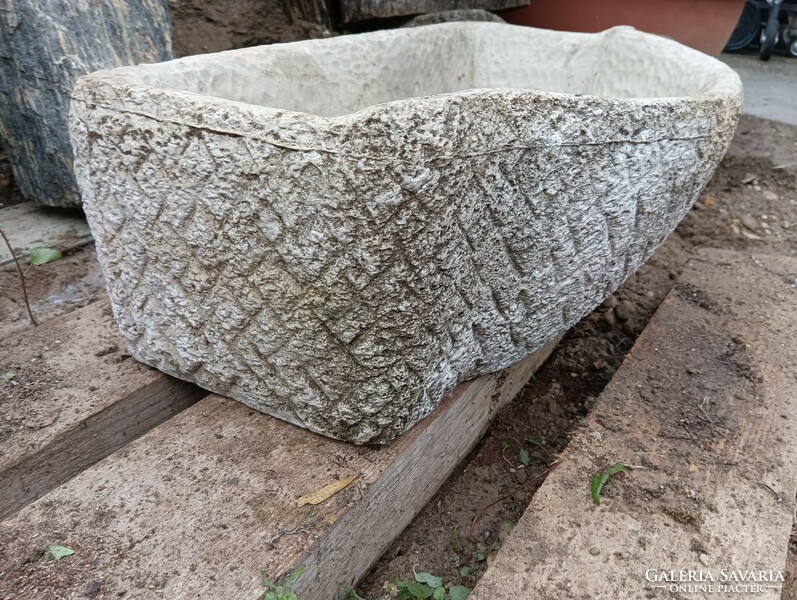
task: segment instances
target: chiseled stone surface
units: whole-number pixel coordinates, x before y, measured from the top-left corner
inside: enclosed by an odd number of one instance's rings
[[[642,264],[690,208],[726,150],[738,119],[742,88],[736,75],[718,61],[665,39],[621,27],[599,34],[570,34],[492,23],[453,23],[240,50],[94,74],[80,79],[73,96],[72,129],[77,175],[119,325],[133,357],[315,432],[360,443],[385,443],[429,413],[458,382],[508,366],[573,325]]]

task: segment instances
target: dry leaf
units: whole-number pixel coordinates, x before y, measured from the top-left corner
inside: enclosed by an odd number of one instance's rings
[[[717,200],[713,197],[709,195],[706,195],[702,200],[703,205],[708,206],[713,206],[717,204]]]
[[[332,496],[345,488],[358,478],[360,474],[355,474],[327,485],[312,493],[299,498],[297,502],[297,507],[301,507],[308,504],[315,505],[320,504]]]

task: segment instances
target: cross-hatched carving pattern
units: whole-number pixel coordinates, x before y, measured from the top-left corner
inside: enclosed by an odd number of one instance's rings
[[[115,313],[132,354],[143,362],[315,431],[360,443],[386,442],[428,414],[458,382],[508,366],[572,326],[644,262],[690,207],[727,146],[736,113],[719,123],[689,107],[668,119],[660,106],[618,114],[622,124],[642,118],[653,124],[634,136],[617,134],[617,122],[596,120],[593,129],[572,134],[590,143],[545,142],[528,122],[576,132],[583,114],[549,125],[538,106],[509,97],[503,104],[472,98],[424,118],[456,119],[457,126],[446,134],[479,143],[453,145],[457,152],[427,152],[415,127],[388,128],[378,120],[340,126],[333,131],[345,151],[314,147],[293,147],[243,132],[239,135],[91,104],[76,97],[73,133],[85,207],[108,280]],[[678,119],[694,119],[693,136],[682,135]]]

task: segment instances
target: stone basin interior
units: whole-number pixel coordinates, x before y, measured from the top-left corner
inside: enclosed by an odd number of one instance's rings
[[[620,27],[598,34],[569,33],[492,23],[452,23],[229,51],[210,55],[201,55],[124,71],[129,83],[179,90],[244,103],[329,117],[341,116],[377,104],[403,99],[483,88],[535,89],[552,92],[620,98],[655,98],[709,95],[722,75],[723,66],[709,57],[668,40]]]

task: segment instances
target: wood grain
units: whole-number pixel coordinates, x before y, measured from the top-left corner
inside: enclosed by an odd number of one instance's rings
[[[429,499],[479,439],[497,408],[516,394],[553,349],[552,344],[505,371],[463,384],[432,414],[388,447],[363,447],[325,438],[252,410],[236,402],[213,394],[57,489],[0,525],[0,592],[19,598],[63,598],[79,592],[94,579],[109,598],[124,593],[140,599],[210,597],[218,600],[256,598],[262,593],[261,570],[276,579],[301,565],[307,567],[295,589],[302,600],[331,600],[362,575]],[[318,505],[297,506],[298,499],[355,474],[359,478]],[[38,554],[42,544],[67,542],[77,553],[59,562],[56,570]]]
[[[6,517],[208,394],[199,388],[167,376],[125,357],[122,342],[112,318],[109,303],[105,300],[78,310],[62,318],[44,322],[40,327],[20,332],[0,341],[0,496],[0,518]]]

